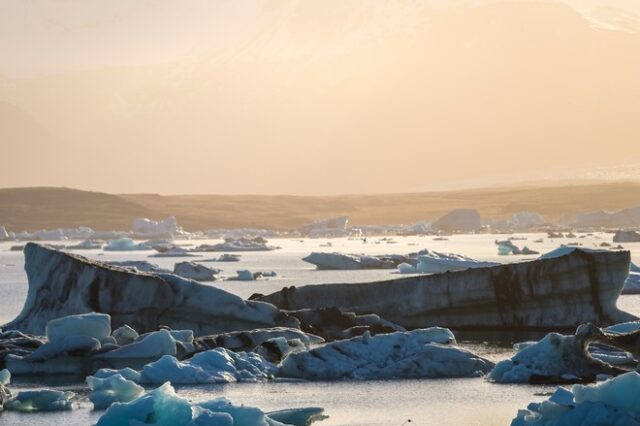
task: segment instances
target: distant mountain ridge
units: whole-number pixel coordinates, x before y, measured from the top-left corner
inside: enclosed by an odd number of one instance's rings
[[[465,208],[475,209],[485,218],[506,218],[520,211],[536,211],[548,220],[560,220],[569,216],[601,210],[617,211],[637,206],[640,202],[640,183],[619,182],[615,183],[528,187],[503,187],[441,192],[321,196],[261,195],[183,195],[127,194],[116,195],[65,188],[16,188],[0,189],[0,224],[13,231],[89,226],[97,230],[129,230],[134,217],[146,217],[157,220],[173,215],[177,217],[179,224],[189,231],[223,228],[251,227],[286,230],[296,228],[316,220],[343,215],[350,217],[350,225],[405,224],[433,220],[454,209]]]

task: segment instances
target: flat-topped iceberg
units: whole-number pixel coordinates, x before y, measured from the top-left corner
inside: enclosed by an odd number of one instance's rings
[[[398,255],[379,256],[333,253],[313,252],[301,260],[314,265],[319,269],[342,270],[377,269],[395,269],[399,264],[407,262],[407,257]]]
[[[565,388],[558,388],[549,399],[541,403],[531,403],[525,410],[519,410],[516,418],[511,422],[511,426],[593,426],[600,425],[635,426],[640,425],[640,375],[636,372],[630,372],[591,386],[575,385],[570,390]]]
[[[371,336],[367,333],[362,336],[342,341],[336,341],[308,351],[291,354],[283,360],[278,374],[283,377],[296,378],[311,380],[351,380],[415,378],[462,377],[480,376],[490,371],[493,366],[491,362],[479,357],[468,351],[455,347],[455,338],[449,330],[440,328],[418,329],[410,332],[400,332]]]
[[[266,413],[256,408],[233,405],[226,397],[192,404],[186,399],[176,394],[175,390],[168,382],[161,386],[127,403],[116,403],[110,406],[98,421],[96,426],[111,426],[152,424],[156,426],[237,425],[256,426],[299,425],[309,425],[315,421],[323,419],[322,408],[309,408],[293,409],[274,412],[274,418],[270,418],[270,413]]]
[[[277,247],[268,245],[266,240],[260,236],[252,239],[243,237],[235,238],[227,237],[223,243],[213,244],[203,244],[193,249],[193,251],[216,252],[222,252],[267,251],[278,249]]]
[[[62,252],[29,242],[25,248],[25,268],[29,282],[29,289],[23,310],[17,318],[2,328],[6,330],[16,330],[41,335],[49,321],[63,316],[93,312],[110,314],[111,326],[117,328],[127,324],[140,333],[155,331],[163,324],[175,329],[192,330],[197,335],[217,334],[232,331],[278,326],[298,327],[298,321],[286,315],[272,305],[257,301],[246,301],[239,297],[223,290],[170,274],[147,274],[109,265],[74,254]]]
[[[571,252],[555,257],[516,263],[475,268],[461,271],[429,275],[421,275],[376,282],[323,284],[284,288],[280,291],[260,298],[281,308],[291,310],[335,307],[358,314],[374,313],[404,327],[416,328],[433,326],[462,327],[574,328],[581,324],[591,322],[603,325],[609,325],[635,319],[635,317],[618,309],[616,303],[629,272],[630,255],[629,251],[589,251],[575,247]]]

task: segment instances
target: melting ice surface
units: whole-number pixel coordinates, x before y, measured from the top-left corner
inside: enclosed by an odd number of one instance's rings
[[[410,418],[415,425],[474,425],[507,426],[520,410],[532,402],[541,402],[547,398],[536,394],[555,391],[555,387],[510,384],[498,385],[476,378],[447,379],[340,382],[280,382],[213,384],[193,386],[176,386],[177,394],[195,402],[225,397],[234,403],[257,407],[266,412],[288,408],[315,406],[324,408],[329,418],[317,425],[401,425]],[[459,254],[483,261],[508,262],[533,259],[538,256],[498,256],[494,240],[504,239],[506,235],[455,235],[439,241],[429,237],[394,237],[396,244],[377,243],[378,238],[369,238],[366,244],[360,240],[336,239],[282,239],[269,241],[283,249],[266,252],[243,252],[239,262],[217,262],[203,264],[221,270],[221,275],[234,276],[237,270],[262,271],[276,271],[279,277],[258,281],[217,281],[210,284],[245,297],[257,292],[268,294],[285,286],[334,282],[360,282],[402,277],[393,270],[319,271],[300,259],[313,251],[337,251],[347,253],[384,254],[396,253],[405,254],[425,249]],[[12,390],[47,387],[77,393],[77,407],[72,411],[37,414],[6,412],[0,415],[0,424],[11,426],[28,424],[32,425],[69,426],[95,424],[102,412],[93,412],[84,378],[64,383],[14,380]],[[12,320],[22,308],[27,289],[22,253],[8,251],[12,243],[0,243],[0,324]],[[495,362],[513,356],[511,345],[514,341],[539,340],[543,335],[510,337],[501,341],[501,347],[483,345],[482,340],[496,340],[491,336],[474,336],[478,342],[470,343],[464,333],[456,334],[459,344]],[[595,248],[605,241],[610,243],[612,235],[604,234],[578,239],[548,240],[544,234],[518,234],[528,240],[518,242],[544,254],[562,243],[579,242],[585,247]],[[172,271],[174,264],[185,259],[167,258],[147,258],[151,251],[103,252],[96,250],[76,250],[78,254],[104,261],[123,261],[128,260],[149,261]],[[618,301],[621,308],[640,316],[640,296],[624,296]],[[634,262],[640,265],[640,243],[626,243],[624,248],[631,249]],[[214,244],[222,240],[196,241]],[[321,247],[328,241],[332,242],[331,248]],[[218,252],[202,259],[218,257]],[[541,237],[544,243],[534,243]]]

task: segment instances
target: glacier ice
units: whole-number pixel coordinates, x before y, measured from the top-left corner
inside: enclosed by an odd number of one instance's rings
[[[94,409],[105,409],[115,402],[129,402],[140,396],[144,393],[144,388],[140,386],[131,380],[128,380],[120,374],[115,374],[109,377],[103,378],[88,376],[86,379],[87,384],[91,390],[89,397],[94,406]]]
[[[558,388],[549,399],[540,403],[531,403],[525,410],[519,410],[517,417],[513,419],[511,426],[640,426],[640,375],[636,372],[630,372],[591,386],[575,385],[570,390],[563,388]]]
[[[469,352],[456,347],[454,335],[447,329],[435,327],[424,329],[371,336],[367,333],[361,336],[347,340],[337,341],[303,352],[291,354],[282,361],[278,374],[283,377],[313,380],[330,380],[353,379],[357,380],[376,379],[456,377],[468,377],[479,376],[487,372],[493,367],[492,363]]]
[[[175,384],[191,384],[226,383],[240,381],[254,381],[267,379],[276,372],[276,367],[256,353],[234,352],[221,348],[218,348],[195,354],[192,358],[184,361],[178,361],[174,356],[164,356],[155,362],[145,365],[141,372],[141,382],[146,383],[162,383],[169,381]]]
[[[172,274],[147,274],[105,264],[76,254],[66,253],[29,242],[25,248],[25,268],[29,282],[27,299],[20,315],[10,323],[4,326],[4,330],[16,330],[41,335],[48,321],[64,316],[89,312],[109,313],[113,329],[127,324],[140,333],[157,330],[162,324],[172,328],[193,330],[196,335],[216,334],[231,331],[278,326],[298,327],[298,321],[269,304],[256,301],[247,301],[226,291]]]
[[[156,426],[194,426],[198,425],[207,426],[217,425],[232,426],[251,426],[308,425],[317,420],[322,420],[322,409],[316,408],[306,408],[286,410],[274,412],[274,419],[270,418],[269,414],[253,407],[233,405],[228,399],[222,398],[192,404],[186,399],[178,395],[169,383],[165,383],[159,387],[127,403],[115,403],[110,406],[97,422],[97,426],[111,426],[152,424]]]
[[[31,390],[21,391],[15,396],[5,402],[4,408],[9,411],[31,412],[50,411],[64,411],[71,410],[73,406],[73,400],[75,397],[75,393],[67,391],[62,391],[46,389],[40,390]]]

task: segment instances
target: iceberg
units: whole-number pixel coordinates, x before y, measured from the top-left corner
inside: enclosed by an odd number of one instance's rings
[[[315,421],[323,419],[321,408],[306,408],[278,411],[273,413],[275,418],[269,418],[270,414],[255,408],[244,406],[234,406],[226,397],[193,404],[186,399],[177,395],[173,387],[169,383],[165,383],[159,387],[127,403],[116,403],[110,406],[98,421],[96,426],[112,426],[153,424],[157,426],[176,426],[245,425],[250,426],[303,425],[309,425]]]
[[[144,388],[132,381],[126,379],[120,374],[116,374],[106,378],[101,378],[90,376],[85,379],[91,391],[89,398],[96,410],[106,409],[112,404],[116,402],[129,402],[141,396],[144,392]]]
[[[223,348],[217,348],[197,353],[188,359],[181,361],[174,356],[166,355],[157,360],[144,365],[140,371],[124,369],[119,370],[109,369],[99,369],[94,376],[103,379],[120,375],[131,381],[143,384],[159,384],[169,381],[174,384],[204,384],[227,383],[241,381],[257,381],[269,379],[277,372],[276,366],[265,359],[259,354],[250,352],[241,352],[237,353]]]
[[[280,365],[278,375],[283,377],[313,380],[365,380],[455,377],[477,377],[489,372],[493,366],[491,362],[455,346],[455,338],[448,329],[434,327],[427,329],[420,329],[409,332],[398,332],[373,336],[366,333],[362,336],[346,340],[332,342],[320,347],[303,352],[289,354]]]
[[[516,345],[518,351],[512,358],[498,362],[487,378],[492,381],[502,383],[565,383],[594,381],[599,376],[605,375],[616,376],[626,371],[611,364],[628,364],[640,358],[640,322],[628,322],[601,329],[591,324],[580,325],[574,335],[561,335],[557,333],[550,333],[538,342],[530,342]]]
[[[178,275],[185,278],[192,279],[198,281],[214,281],[221,270],[217,269],[209,268],[203,265],[198,264],[193,262],[179,262],[174,265],[174,274]]]
[[[437,274],[441,273],[465,270],[471,268],[477,268],[498,265],[498,263],[481,261],[461,255],[425,250],[418,253],[416,271],[420,273]]]
[[[382,269],[395,269],[399,264],[408,262],[408,257],[399,255],[383,256],[376,256],[335,253],[313,252],[301,260],[314,265],[319,269],[336,270]]]
[[[109,251],[144,251],[153,249],[152,247],[146,244],[142,243],[135,243],[132,239],[128,238],[120,238],[122,239],[111,240],[102,250]]]
[[[491,266],[431,275],[421,275],[368,283],[327,284],[287,287],[278,292],[257,299],[284,309],[292,310],[336,307],[359,315],[374,313],[389,321],[407,328],[422,328],[436,325],[452,328],[476,327],[559,328],[574,328],[581,324],[591,322],[603,325],[609,325],[636,319],[633,315],[620,311],[615,305],[629,273],[630,255],[629,251],[591,251],[573,247],[571,252],[559,256],[509,264]]]
[[[134,272],[145,272],[157,274],[158,273],[171,273],[171,271],[167,269],[162,268],[155,264],[151,263],[147,261],[107,261],[106,264],[114,266],[118,266],[123,268],[128,269]]]
[[[132,224],[132,229],[135,234],[146,236],[172,236],[182,233],[182,229],[178,226],[176,218],[173,215],[161,221],[154,221],[147,218],[135,218]]]
[[[65,249],[72,250],[97,250],[102,249],[103,245],[103,242],[89,239],[88,239],[74,245],[70,245],[65,247]]]
[[[141,372],[141,379],[142,383],[160,384],[169,381],[174,384],[202,384],[225,383],[240,381],[254,381],[265,380],[271,377],[277,370],[275,366],[256,353],[237,353],[221,348],[217,348],[196,354],[191,358],[184,361],[179,361],[173,356],[167,355],[152,363],[145,365]]]
[[[525,410],[519,410],[516,418],[511,422],[511,426],[577,426],[614,425],[635,426],[640,425],[640,375],[636,372],[629,372],[619,376],[591,386],[575,385],[570,390],[562,387],[557,389],[548,400],[541,403],[531,403]]]
[[[247,301],[223,290],[170,274],[151,274],[136,272],[88,259],[80,255],[62,252],[29,242],[25,248],[25,267],[29,283],[27,298],[22,311],[16,319],[1,328],[8,330],[19,330],[27,333],[43,335],[46,324],[51,320],[69,315],[92,312],[110,314],[111,326],[115,329],[126,324],[140,333],[156,331],[164,324],[174,329],[191,330],[197,335],[208,335],[241,330],[279,326],[299,327],[299,322],[268,303],[257,301]]]
[[[73,400],[76,396],[73,392],[44,389],[42,390],[35,390],[21,391],[16,396],[11,398],[4,403],[4,408],[9,411],[30,412],[53,411],[65,411],[72,410],[73,406]]]
[[[253,239],[242,237],[238,238],[225,238],[225,242],[212,245],[206,244],[200,245],[192,250],[196,252],[233,252],[270,251],[278,248],[267,244],[266,240],[260,237],[253,238]]]

